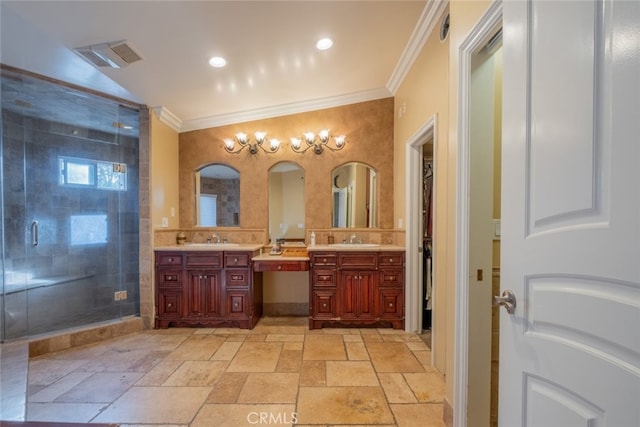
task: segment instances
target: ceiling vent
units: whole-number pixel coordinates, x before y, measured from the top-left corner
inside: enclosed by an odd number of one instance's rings
[[[75,48],[74,51],[93,64],[99,67],[121,68],[142,59],[125,41],[119,41],[117,42],[105,43]]]

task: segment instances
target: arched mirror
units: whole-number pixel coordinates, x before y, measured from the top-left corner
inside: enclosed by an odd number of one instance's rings
[[[223,164],[212,164],[201,168],[195,172],[195,200],[196,226],[207,227],[230,227],[239,226],[240,186],[240,173],[235,169]]]
[[[365,228],[378,226],[377,185],[377,174],[376,170],[363,163],[351,162],[340,166],[332,171],[333,206],[332,213],[332,228]]]
[[[305,208],[304,183],[305,175],[304,170],[294,162],[280,162],[273,166],[269,171],[269,237],[272,243],[279,239],[284,239],[288,241],[305,241]]]

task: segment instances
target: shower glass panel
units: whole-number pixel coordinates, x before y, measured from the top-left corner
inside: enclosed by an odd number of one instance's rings
[[[2,340],[11,340],[139,314],[138,275],[138,156],[139,112],[133,106],[123,106],[113,100],[4,68],[1,75],[2,125],[2,182],[1,186],[2,206],[2,278],[0,284],[0,331]]]

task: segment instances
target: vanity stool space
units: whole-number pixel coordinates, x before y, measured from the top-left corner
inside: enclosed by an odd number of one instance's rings
[[[262,315],[262,301],[263,297],[262,276],[253,272],[251,260],[260,250],[240,247],[236,250],[192,250],[173,247],[166,249],[155,249],[155,278],[156,282],[155,297],[156,313],[155,328],[167,328],[171,326],[191,326],[214,327],[226,326],[252,329]]]
[[[405,255],[404,248],[388,246],[381,246],[374,249],[358,249],[358,244],[346,249],[329,245],[309,248],[310,266],[310,305],[309,328],[336,327],[392,327],[396,329],[404,329],[404,289]]]

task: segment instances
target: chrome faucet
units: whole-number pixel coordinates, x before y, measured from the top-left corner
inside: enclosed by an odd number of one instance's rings
[[[355,233],[353,233],[350,238],[350,242],[348,243],[353,244],[354,244],[355,238],[356,240],[356,236]]]

